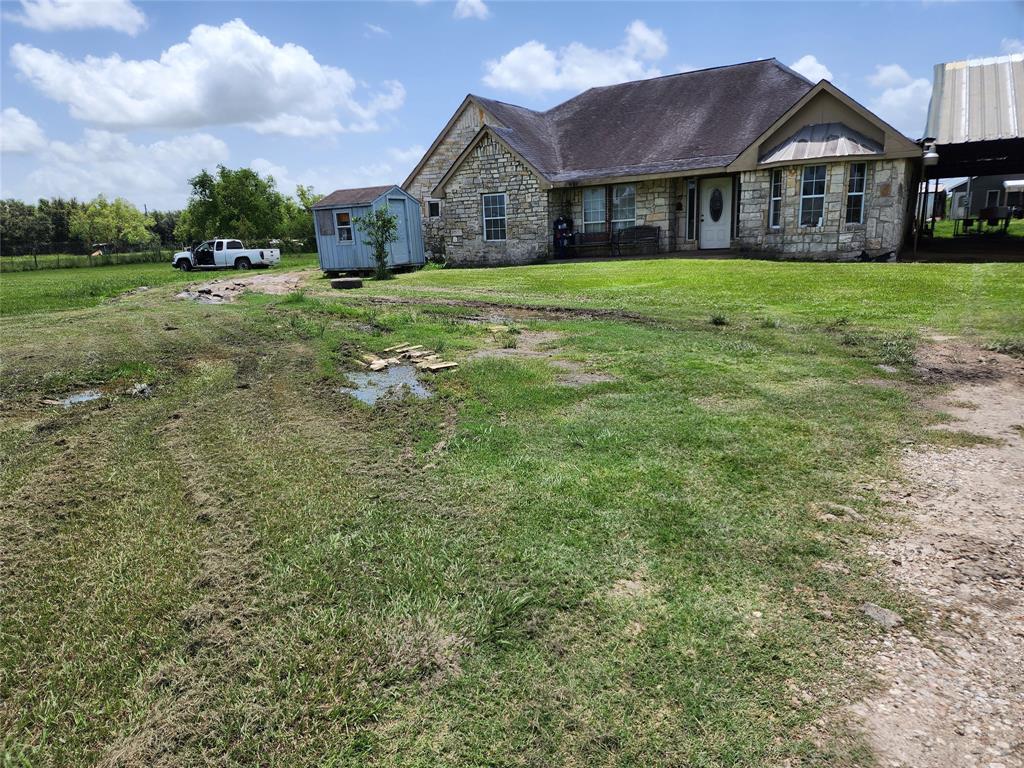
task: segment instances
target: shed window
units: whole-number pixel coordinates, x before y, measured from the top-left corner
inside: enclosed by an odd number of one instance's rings
[[[612,231],[617,231],[635,225],[635,187],[631,183],[612,187]]]
[[[825,185],[826,181],[826,165],[806,166],[803,170],[801,196],[800,227],[820,227],[823,223]]]
[[[849,167],[849,173],[846,203],[846,213],[845,220],[847,224],[863,224],[864,202],[864,197],[866,182],[866,163],[852,163]]]
[[[324,236],[329,236],[334,234],[335,226],[331,212],[328,210],[317,210],[316,215],[318,234]]]
[[[337,232],[339,242],[348,243],[353,243],[353,230],[350,212],[337,212],[336,217]]]
[[[598,233],[606,231],[606,187],[591,187],[583,189],[583,232],[588,233]]]
[[[769,212],[769,227],[778,229],[781,225],[781,214],[783,190],[783,173],[782,169],[774,169],[771,173],[771,182]]]
[[[428,218],[438,218],[441,214],[441,206],[440,201],[434,200],[427,200],[427,208]]]
[[[485,241],[502,241],[506,240],[507,224],[506,209],[507,197],[504,193],[482,195],[484,235]]]
[[[986,199],[985,206],[986,208],[997,207],[999,204],[1000,191],[996,189],[986,191]]]

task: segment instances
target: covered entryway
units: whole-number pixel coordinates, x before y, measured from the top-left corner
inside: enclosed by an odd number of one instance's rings
[[[700,196],[701,206],[700,210],[699,241],[701,249],[728,249],[730,244],[732,225],[732,194],[733,182],[732,177],[725,176],[700,179]]]

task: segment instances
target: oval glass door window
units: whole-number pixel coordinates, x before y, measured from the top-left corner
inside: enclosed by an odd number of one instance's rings
[[[714,222],[718,222],[722,216],[724,205],[722,191],[717,187],[712,190],[709,203],[709,212],[711,217]]]

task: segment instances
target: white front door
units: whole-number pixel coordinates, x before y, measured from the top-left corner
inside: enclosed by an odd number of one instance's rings
[[[732,204],[732,177],[717,177],[713,178],[700,179],[700,249],[717,249],[728,248],[730,244]]]

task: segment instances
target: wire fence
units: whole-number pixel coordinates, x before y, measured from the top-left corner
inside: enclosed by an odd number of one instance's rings
[[[189,246],[152,245],[119,247],[116,251],[107,249],[97,249],[87,253],[81,252],[81,243],[42,243],[29,252],[28,248],[21,249],[22,253],[0,255],[0,273],[50,269],[168,262],[176,251],[185,249]],[[245,241],[246,248],[277,248],[284,254],[306,253],[316,250],[315,240],[287,239]]]

